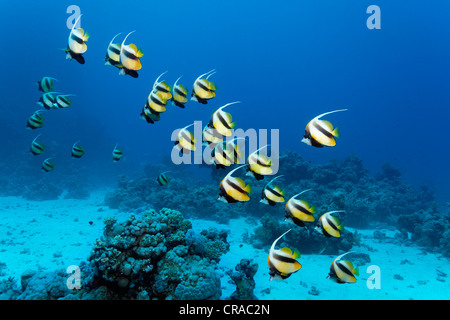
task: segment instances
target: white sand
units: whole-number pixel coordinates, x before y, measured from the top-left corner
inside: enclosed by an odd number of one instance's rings
[[[373,230],[357,230],[367,237],[362,241],[377,251],[369,252],[364,248],[354,248],[355,251],[368,252],[371,258],[370,263],[360,267],[360,275],[356,284],[338,284],[326,279],[331,262],[336,257],[325,255],[302,255],[299,260],[303,268],[284,281],[269,281],[266,250],[260,250],[242,241],[242,237],[246,232],[253,233],[254,226],[247,223],[245,218],[231,220],[229,224],[219,224],[206,220],[195,220],[192,227],[199,232],[211,226],[229,230],[228,242],[231,246],[230,251],[221,258],[220,265],[223,275],[222,280],[223,298],[229,297],[236,288],[224,271],[234,268],[242,258],[251,258],[260,265],[255,278],[256,284],[255,295],[260,299],[270,300],[339,299],[450,299],[450,260],[434,254],[424,254],[420,248],[383,244],[372,238]],[[63,199],[48,201],[30,201],[15,197],[0,198],[0,263],[4,263],[7,267],[0,266],[0,280],[13,275],[19,281],[22,273],[27,269],[53,271],[86,261],[96,239],[101,236],[103,229],[103,218],[115,215],[120,222],[128,215],[103,206],[103,202],[105,191],[96,193],[86,200]],[[381,289],[367,289],[366,280],[371,275],[365,272],[370,264],[380,266],[381,276]],[[444,282],[437,280],[436,268],[448,274]],[[313,287],[317,288],[318,296],[310,293]],[[402,276],[403,280],[394,279],[395,274]],[[399,264],[406,259],[411,263]],[[388,236],[390,231],[384,230]],[[88,221],[94,221],[91,226]]]

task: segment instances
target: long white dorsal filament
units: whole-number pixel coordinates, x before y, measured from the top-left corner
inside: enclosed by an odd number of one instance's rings
[[[117,34],[112,38],[112,39],[109,44],[110,47],[112,45],[114,40],[115,40],[115,38],[121,34],[123,33],[121,32]]]
[[[122,55],[123,50],[124,46],[124,44],[129,35],[130,35],[136,31],[136,30],[129,32],[125,38],[124,39],[121,45],[121,49],[120,54]]]
[[[161,80],[159,83],[159,80],[162,76],[168,72],[169,71],[166,71],[164,72],[158,76],[153,85],[152,89],[154,89],[158,84],[162,82]]]
[[[315,117],[314,119],[318,119],[326,115],[338,112],[346,111],[349,109],[339,109],[341,110],[336,110],[324,113]]]
[[[207,75],[209,74],[208,78],[212,73],[215,73],[215,69],[213,69],[199,76],[195,81],[195,82],[202,78],[202,77]]]
[[[41,134],[37,135],[33,140],[32,143],[34,143],[38,137],[42,135],[43,134]]]
[[[313,189],[308,189],[306,190],[305,190],[293,196],[292,199],[293,199],[302,194],[308,191],[312,190]]]

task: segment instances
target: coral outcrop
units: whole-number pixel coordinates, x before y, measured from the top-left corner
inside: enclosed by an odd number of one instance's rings
[[[229,299],[232,300],[257,300],[257,298],[254,294],[255,285],[256,285],[254,278],[255,275],[258,270],[258,264],[251,259],[241,259],[240,263],[236,266],[234,271],[230,270],[229,275],[232,280],[236,286],[236,290],[232,294]]]
[[[216,271],[217,263],[221,254],[228,250],[229,245],[226,241],[226,233],[213,230],[203,231],[199,236],[194,233],[190,221],[184,219],[179,211],[163,208],[158,212],[154,210],[149,210],[143,213],[141,217],[131,214],[126,221],[119,223],[113,218],[105,219],[105,227],[103,237],[97,240],[90,256],[89,260],[94,272],[91,287],[95,286],[106,287],[109,294],[117,298],[131,298],[144,297],[162,299],[187,299],[191,300],[214,299],[219,299],[221,295],[220,278]]]

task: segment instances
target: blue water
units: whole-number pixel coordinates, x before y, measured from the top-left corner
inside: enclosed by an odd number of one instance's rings
[[[373,174],[378,172],[381,165],[387,161],[400,170],[404,179],[415,186],[426,185],[435,190],[437,200],[449,201],[450,152],[448,138],[450,91],[450,52],[448,20],[448,2],[332,0],[310,1],[179,1],[78,1],[4,1],[0,3],[0,26],[2,31],[0,109],[2,113],[0,163],[24,165],[27,175],[43,176],[39,169],[41,160],[31,159],[28,154],[30,141],[40,132],[57,164],[58,176],[74,172],[99,184],[115,183],[116,177],[149,162],[156,163],[169,156],[173,146],[170,136],[174,130],[196,121],[206,122],[217,107],[239,99],[242,103],[228,108],[239,128],[280,129],[280,151],[295,151],[307,160],[318,164],[356,154]],[[211,78],[218,86],[217,97],[205,106],[189,100],[185,109],[169,106],[157,124],[147,124],[139,115],[156,77],[167,69],[164,79],[171,85],[182,74],[181,82],[191,91],[194,78],[212,69],[218,72]],[[104,65],[106,48],[113,36],[120,32],[125,33],[136,30],[128,39],[144,51],[139,79],[119,75],[116,68]],[[44,128],[32,131],[25,129],[26,119],[39,107],[36,103],[40,96],[35,82],[44,76],[51,76],[60,80],[55,83],[55,91],[77,94],[70,109],[45,112]],[[318,114],[344,107],[349,111],[331,115],[328,119],[342,130],[335,148],[316,149],[301,143],[306,123]],[[83,14],[81,26],[90,33],[85,65],[66,60],[64,51],[68,34],[66,8],[73,4],[79,5]],[[368,30],[366,8],[374,3],[381,8],[381,29]],[[69,156],[71,146],[78,139],[87,151],[81,163],[74,163]],[[125,150],[124,162],[112,164],[111,153],[116,143]],[[36,174],[29,170],[32,165],[36,167]]]
[[[1,50],[2,70],[2,112],[5,124],[0,129],[6,145],[2,148],[3,159],[18,157],[35,133],[23,129],[25,119],[36,109],[35,101],[40,97],[34,82],[46,75],[59,79],[56,90],[77,94],[73,109],[47,115],[47,124],[40,132],[58,141],[70,144],[79,139],[89,151],[90,167],[102,166],[102,160],[117,142],[127,150],[128,162],[141,162],[169,151],[172,146],[167,141],[172,131],[195,120],[206,122],[215,106],[238,100],[243,102],[231,110],[240,128],[280,129],[280,148],[292,150],[313,161],[324,161],[354,153],[361,157],[368,168],[375,171],[386,161],[401,169],[404,177],[417,185],[426,184],[432,186],[441,198],[448,194],[449,157],[447,135],[449,91],[448,30],[445,26],[445,10],[450,4],[426,5],[421,0],[405,3],[379,2],[382,13],[380,30],[366,28],[368,2],[348,1],[344,4],[334,1],[287,1],[276,5],[270,1],[229,1],[225,3],[170,1],[134,1],[130,9],[121,9],[121,2],[77,2],[83,13],[82,26],[91,33],[85,65],[65,60],[60,48],[65,47],[68,34],[66,9],[71,2],[38,1],[2,2],[0,24],[5,32],[3,42],[8,50]],[[214,68],[218,71],[213,77],[219,88],[214,104],[204,106],[190,102],[185,110],[170,107],[157,125],[148,125],[138,117],[153,82],[160,73],[169,70],[164,79],[172,84],[179,75],[188,89],[197,76]],[[137,30],[129,39],[144,50],[143,65],[139,79],[118,76],[116,68],[103,66],[106,47],[115,33]],[[333,116],[330,120],[341,128],[342,137],[335,148],[317,150],[300,143],[305,124],[316,115],[337,108],[349,108],[348,112]]]

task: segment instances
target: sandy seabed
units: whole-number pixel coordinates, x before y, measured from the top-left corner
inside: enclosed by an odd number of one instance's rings
[[[267,261],[268,251],[255,248],[242,240],[244,235],[253,233],[254,225],[249,223],[246,217],[230,220],[228,224],[221,224],[207,220],[191,219],[194,229],[199,232],[210,227],[229,230],[228,241],[231,247],[229,251],[221,257],[219,265],[222,278],[222,299],[229,297],[236,287],[225,271],[232,269],[244,258],[251,258],[260,266],[255,276],[256,287],[254,293],[258,299],[269,300],[347,300],[397,300],[420,299],[446,300],[450,299],[450,273],[450,260],[440,255],[429,253],[417,246],[403,246],[391,243],[381,242],[373,237],[374,229],[357,230],[362,236],[362,243],[375,250],[368,251],[366,247],[354,247],[352,251],[368,253],[372,261],[359,267],[360,274],[355,284],[338,284],[327,279],[330,266],[335,256],[314,254],[305,254],[298,258],[303,267],[288,279],[281,281],[269,281]],[[20,281],[21,274],[28,269],[50,271],[66,268],[71,265],[79,265],[82,261],[86,261],[96,239],[102,236],[104,217],[114,216],[121,222],[130,214],[107,208],[102,201],[107,190],[101,190],[92,194],[89,199],[83,200],[63,199],[47,201],[31,201],[16,197],[0,197],[0,280],[11,276]],[[388,237],[393,237],[396,231],[380,229]],[[371,278],[375,275],[379,276],[377,281]],[[375,284],[380,288],[372,288]]]

